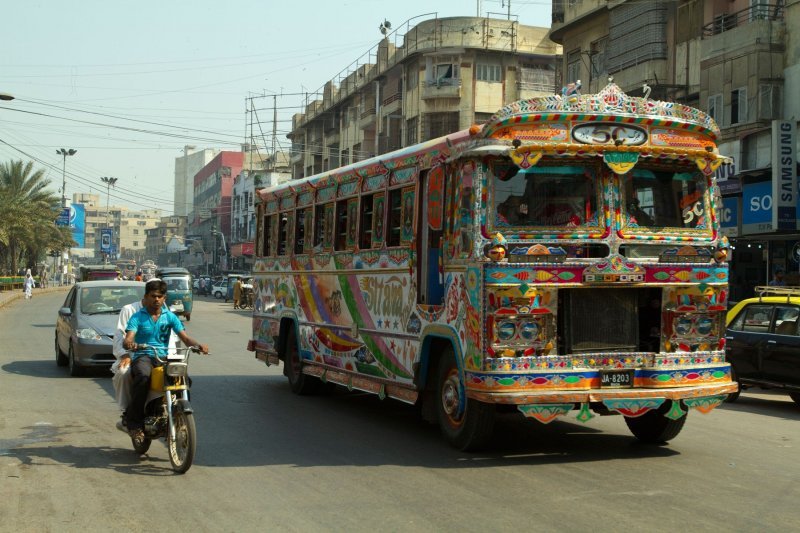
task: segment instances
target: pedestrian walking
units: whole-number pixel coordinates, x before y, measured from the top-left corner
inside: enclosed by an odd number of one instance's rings
[[[242,293],[242,283],[241,278],[236,278],[234,285],[233,291],[234,309],[240,309],[240,304]]]
[[[32,290],[35,286],[35,282],[32,276],[30,269],[27,269],[26,275],[23,286],[25,294],[25,299],[32,299]]]

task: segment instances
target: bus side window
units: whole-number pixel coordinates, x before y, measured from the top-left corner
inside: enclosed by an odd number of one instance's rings
[[[314,250],[322,250],[325,234],[325,217],[324,217],[326,205],[317,205],[315,208],[313,242]]]
[[[374,195],[374,208],[372,242],[372,248],[381,248],[384,241],[386,205],[385,193],[381,192]]]
[[[262,219],[261,235],[262,239],[261,256],[270,256],[272,253],[272,226],[274,218],[273,214],[268,216],[263,216]]]
[[[294,254],[302,254],[304,251],[304,247],[306,232],[306,209],[297,209],[295,213],[296,219],[295,224]]]
[[[400,242],[402,221],[402,189],[394,189],[389,191],[389,215],[387,242],[387,246],[399,246]]]
[[[370,249],[372,245],[373,227],[373,194],[361,196],[360,229],[360,231],[358,240],[360,249]]]
[[[347,241],[347,231],[348,227],[347,220],[347,200],[341,200],[336,203],[335,241],[334,248],[337,251],[346,249]]]
[[[291,212],[284,212],[279,214],[280,218],[280,224],[278,236],[278,246],[277,255],[282,256],[287,255],[288,249],[288,243],[291,227]]]

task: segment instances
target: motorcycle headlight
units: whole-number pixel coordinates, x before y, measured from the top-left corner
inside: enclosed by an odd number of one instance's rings
[[[184,363],[175,363],[171,362],[166,368],[166,375],[173,377],[181,377],[187,375],[188,364]]]
[[[539,326],[536,322],[532,321],[523,322],[520,328],[520,334],[522,338],[529,341],[534,340],[538,337],[539,333]]]
[[[92,340],[101,340],[101,336],[99,335],[97,331],[92,328],[81,328],[76,330],[76,335],[79,339]]]
[[[516,323],[509,321],[503,321],[497,324],[497,336],[499,340],[503,341],[507,341],[511,340],[514,336],[516,332]]]

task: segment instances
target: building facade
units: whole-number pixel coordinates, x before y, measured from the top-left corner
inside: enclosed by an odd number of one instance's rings
[[[523,25],[511,20],[475,17],[433,18],[403,29],[402,38],[397,31],[385,37],[367,56],[370,60],[363,62],[357,61],[319,91],[321,98],[307,103],[304,113],[293,116],[292,132],[288,136],[292,142],[291,168],[294,179],[314,174],[467,128],[474,123],[482,123],[505,104],[519,99],[554,93],[557,85],[556,69],[561,48],[547,38],[548,29]],[[392,38],[401,42],[393,45]]]
[[[219,153],[220,150],[207,148],[198,150],[193,146],[188,145],[183,148],[183,155],[175,158],[174,193],[174,211],[177,216],[187,216],[191,214],[193,210],[194,200],[194,176]]]
[[[720,126],[719,150],[733,162],[717,171],[724,205],[719,218],[734,247],[731,274],[731,300],[737,300],[753,295],[753,286],[766,284],[777,267],[794,274],[794,284],[800,285],[800,203],[797,180],[797,119],[800,115],[796,99],[784,98],[800,89],[799,47],[795,44],[800,15],[800,4],[746,0],[681,0],[677,2],[643,2],[632,0],[553,0],[551,39],[563,46],[564,83],[581,80],[583,92],[595,92],[607,84],[610,76],[628,94],[639,95],[649,90],[651,98],[688,104],[709,113]]]
[[[234,177],[241,173],[245,157],[243,152],[223,151],[218,154],[194,176],[194,207],[190,224],[187,230],[187,236],[192,242],[199,241],[203,250],[211,256],[211,272],[223,272],[230,269],[228,242],[231,234],[231,217],[232,209],[231,200]]]
[[[188,217],[184,216],[173,215],[161,217],[156,226],[146,231],[145,259],[153,260],[158,266],[185,266],[183,259],[189,260],[190,250],[184,252],[171,252],[168,248],[168,244],[174,240],[185,241],[181,248],[191,248],[186,246],[185,239]],[[200,257],[197,263],[202,262],[204,258]]]

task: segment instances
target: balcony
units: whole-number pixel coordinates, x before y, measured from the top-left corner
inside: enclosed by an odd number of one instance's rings
[[[766,21],[784,21],[784,7],[779,4],[758,4],[737,12],[731,13],[722,13],[714,16],[714,20],[703,27],[703,37],[706,38],[755,23]]]
[[[429,81],[424,81],[423,86],[422,94],[421,96],[423,100],[427,99],[444,98],[461,98],[461,79],[455,78],[445,78]]]

